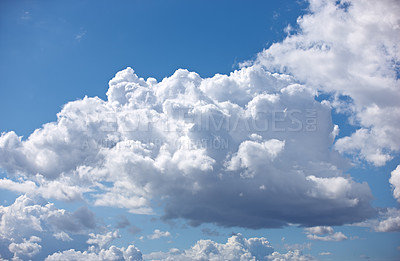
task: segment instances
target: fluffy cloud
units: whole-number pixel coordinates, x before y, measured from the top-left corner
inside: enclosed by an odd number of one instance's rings
[[[393,187],[393,194],[394,198],[396,198],[400,203],[400,165],[398,165],[395,170],[394,169],[391,173],[391,176],[389,180],[389,181]]]
[[[375,231],[380,232],[391,232],[400,231],[400,209],[390,208],[385,211],[385,212],[381,213],[380,218],[380,219],[376,221],[374,226],[373,227]]]
[[[162,202],[164,219],[185,218],[193,225],[209,222],[224,226],[238,226],[255,228],[284,226],[290,223],[307,226],[334,225],[358,222],[372,216],[375,212],[370,205],[372,196],[367,183],[357,183],[344,173],[349,164],[339,153],[353,155],[355,159],[364,159],[378,166],[386,163],[400,147],[398,134],[400,110],[398,105],[399,23],[396,15],[400,8],[398,2],[389,0],[372,2],[364,0],[356,0],[346,3],[331,0],[310,2],[310,13],[298,19],[300,30],[259,54],[255,62],[229,74],[203,79],[198,74],[181,69],[159,82],[152,78],[144,79],[137,76],[131,68],[119,71],[110,82],[106,101],[88,97],[66,104],[57,116],[59,120],[44,125],[24,140],[13,132],[3,133],[0,138],[0,167],[8,173],[0,182],[0,187],[24,193],[35,193],[47,198],[67,200],[87,200],[97,206],[127,208],[131,213],[154,214],[152,202]],[[351,135],[334,141],[340,127],[333,125],[331,118],[332,109],[349,114],[352,121],[359,129]],[[331,94],[329,101],[318,102],[314,96],[320,91]],[[391,182],[396,187],[397,181],[392,177]]]
[[[138,77],[131,68],[118,72],[110,82],[107,102],[97,98],[86,98],[66,104],[59,114],[57,122],[46,124],[24,140],[12,132],[2,134],[0,138],[0,165],[10,176],[1,181],[2,187],[17,191],[36,191],[43,196],[69,200],[82,198],[91,199],[94,205],[127,208],[131,213],[148,214],[153,213],[151,202],[155,199],[162,200],[164,208],[164,219],[185,218],[194,225],[206,222],[213,222],[224,226],[263,227],[280,227],[292,222],[308,226],[350,223],[363,220],[374,213],[369,203],[372,198],[368,185],[357,183],[343,173],[348,164],[337,152],[331,149],[335,127],[332,123],[330,107],[315,100],[313,91],[306,86],[295,83],[292,77],[282,74],[272,74],[259,66],[255,65],[234,72],[227,76],[218,75],[204,80],[195,73],[179,69],[172,76],[158,82],[151,78],[145,80]]]
[[[267,239],[263,238],[252,238],[246,239],[240,233],[235,235],[231,236],[225,244],[217,243],[210,240],[200,240],[188,250],[180,251],[177,249],[172,249],[168,252],[155,252],[144,256],[145,259],[154,260],[211,260],[261,260],[269,260],[268,256],[273,253],[273,249]]]
[[[333,229],[332,227],[328,226],[315,226],[317,227],[313,227],[305,228],[305,231],[311,234],[321,235],[328,234],[332,234],[334,230]]]
[[[141,251],[134,246],[135,245],[130,245],[126,248],[122,247],[117,247],[113,245],[109,246],[111,242],[115,239],[119,237],[118,231],[110,231],[103,234],[99,234],[89,233],[89,239],[86,241],[89,245],[88,249],[83,251],[79,251],[75,249],[71,249],[60,252],[57,252],[47,256],[46,261],[59,260],[78,260],[76,261],[85,260],[91,260],[95,261],[99,260],[110,261],[124,261],[122,260],[131,261],[141,261],[143,260]]]
[[[400,107],[398,101],[400,97],[399,84],[400,44],[400,21],[397,16],[400,11],[400,3],[395,0],[373,1],[363,0],[341,1],[330,0],[320,1],[310,0],[310,13],[301,17],[297,21],[300,30],[290,35],[282,42],[274,44],[269,48],[258,55],[256,63],[262,65],[271,70],[289,73],[299,80],[306,83],[310,87],[323,92],[332,94],[332,100],[328,103],[339,112],[350,114],[354,125],[360,128],[351,135],[337,140],[334,147],[342,153],[352,155],[357,159],[363,159],[378,166],[383,165],[393,157],[393,153],[400,151],[400,139],[396,132],[400,127]]]
[[[83,261],[96,261],[100,260],[105,261],[143,261],[142,254],[137,248],[131,245],[126,248],[119,248],[115,246],[112,246],[107,249],[102,249],[96,252],[92,249],[87,250],[82,252],[72,249],[50,255],[44,260],[49,261],[66,261],[70,260]]]
[[[303,255],[300,250],[291,250],[284,254],[277,252],[272,253],[268,260],[277,261],[287,260],[294,261],[312,261],[317,260],[317,259],[310,255]]]
[[[28,240],[24,239],[22,243],[11,243],[9,246],[9,251],[14,254],[13,260],[19,260],[19,257],[31,257],[39,253],[41,249],[41,245],[40,245],[36,242],[40,242],[41,240],[39,237],[33,236]]]
[[[311,240],[326,241],[342,241],[347,239],[347,236],[345,235],[341,232],[334,232],[333,228],[328,226],[319,226],[315,227],[305,228],[305,230],[307,234],[307,238]]]
[[[61,240],[66,242],[68,241],[72,241],[72,239],[66,232],[62,231],[54,234],[53,235],[56,239]]]
[[[170,237],[171,235],[172,234],[168,231],[162,231],[158,229],[155,229],[153,233],[153,234],[146,236],[150,239],[155,240],[153,239],[158,239],[162,237]]]
[[[371,228],[373,230],[377,232],[399,232],[400,230],[400,209],[396,208],[384,208],[379,211],[379,215],[376,218],[367,220],[367,221],[354,224],[354,225],[358,226]]]
[[[90,237],[87,241],[88,244],[97,245],[100,247],[98,248],[104,248],[104,246],[108,245],[110,242],[119,237],[118,231],[117,230],[113,232],[109,232],[105,234],[98,234],[90,233],[89,236]]]
[[[10,252],[3,248],[0,253],[4,257],[9,256],[11,251],[17,258],[21,255],[31,257],[37,254],[41,249],[40,241],[42,237],[51,238],[53,237],[59,240],[66,241],[71,241],[71,237],[66,232],[77,234],[85,233],[87,230],[95,227],[94,214],[84,207],[79,209],[72,213],[61,209],[57,209],[53,204],[45,202],[39,199],[32,199],[25,195],[17,198],[14,203],[6,207],[0,205],[0,239],[2,245],[9,245],[8,249]]]
[[[17,182],[6,178],[0,179],[0,189],[5,189],[16,192],[29,195],[33,197],[37,195],[41,196],[47,199],[53,198],[55,199],[69,201],[82,200],[83,198],[82,194],[91,190],[89,189],[70,185],[70,178],[62,178],[59,180],[47,180],[41,175],[37,174],[32,180],[25,180],[21,178]]]

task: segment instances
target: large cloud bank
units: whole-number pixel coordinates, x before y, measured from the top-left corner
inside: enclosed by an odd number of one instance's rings
[[[0,180],[0,186],[28,193],[41,193],[43,197],[70,200],[86,198],[95,205],[127,208],[132,213],[152,214],[152,201],[159,202],[164,206],[164,218],[186,218],[194,225],[206,222],[213,222],[224,226],[261,227],[277,227],[292,223],[307,225],[327,225],[349,223],[363,220],[371,214],[369,203],[371,195],[368,185],[356,183],[343,174],[342,169],[346,164],[336,151],[330,149],[335,135],[335,128],[331,121],[329,105],[315,101],[313,91],[306,86],[295,83],[291,77],[281,74],[272,74],[257,65],[227,75],[217,75],[212,78],[202,79],[198,74],[184,70],[179,70],[159,83],[152,79],[145,80],[137,76],[131,68],[121,71],[110,81],[107,102],[97,98],[86,98],[66,104],[59,114],[57,122],[47,124],[23,141],[13,132],[3,134],[0,139],[1,165],[11,177],[24,177],[23,181]]]
[[[356,160],[365,160],[379,166],[385,164],[400,148],[400,142],[397,133],[400,115],[398,101],[400,97],[398,77],[399,69],[399,5],[397,1],[370,1],[357,0],[349,2],[327,1],[310,1],[310,14],[298,19],[300,31],[260,53],[256,61],[228,75],[218,75],[204,80],[196,73],[181,69],[159,82],[152,78],[146,80],[137,76],[130,67],[118,73],[110,82],[106,101],[89,97],[66,104],[58,115],[57,122],[47,123],[24,140],[13,132],[3,133],[0,138],[0,167],[6,171],[7,177],[0,180],[0,187],[20,192],[63,200],[86,200],[94,205],[126,208],[132,213],[153,214],[153,204],[162,205],[164,219],[184,218],[194,225],[211,222],[224,226],[237,226],[255,228],[284,226],[288,224],[298,224],[306,226],[337,225],[362,221],[375,213],[370,204],[372,197],[368,184],[355,182],[344,173],[348,164],[340,154],[352,154]],[[331,109],[350,114],[354,124],[361,126],[355,133],[334,142],[339,130],[331,121]],[[332,100],[318,102],[314,99],[318,91],[332,94]]]
[[[0,167],[6,173],[0,181],[0,188],[24,194],[9,206],[0,206],[0,238],[4,253],[15,260],[39,256],[43,245],[51,239],[68,243],[96,227],[94,214],[86,207],[70,212],[58,209],[54,205],[32,201],[36,197],[68,201],[82,201],[92,205],[125,208],[131,213],[160,215],[165,219],[183,218],[193,225],[209,222],[228,227],[235,226],[254,228],[282,227],[291,224],[313,227],[306,230],[309,240],[340,241],[348,238],[340,232],[334,232],[330,226],[361,222],[377,213],[370,205],[372,197],[368,184],[353,181],[346,171],[351,162],[343,157],[348,155],[356,163],[364,161],[377,166],[383,166],[400,151],[400,104],[399,78],[400,50],[400,3],[394,0],[373,1],[361,0],[346,1],[310,0],[310,13],[298,19],[299,30],[293,33],[288,29],[289,35],[284,41],[273,45],[259,54],[256,60],[228,75],[218,75],[204,79],[194,72],[180,69],[160,82],[152,78],[142,79],[130,68],[118,72],[110,82],[106,100],[88,97],[66,104],[57,116],[57,121],[45,124],[24,140],[12,131],[0,135]],[[189,250],[151,253],[148,258],[162,260],[236,260],[238,256],[245,260],[313,260],[296,250],[283,254],[274,251],[264,238],[245,239],[240,235],[234,235],[224,244],[202,239]],[[143,260],[141,252],[132,245],[120,248],[109,244],[119,235],[116,231],[103,234],[89,233],[88,249],[63,249],[47,257],[48,260]],[[381,220],[366,222],[378,232],[399,231],[399,209],[393,208],[381,211]],[[356,131],[337,140],[340,127],[332,123],[331,114],[333,110],[348,116]],[[399,167],[392,172],[390,180],[395,198],[399,200]],[[327,100],[314,99],[320,92],[327,96]],[[159,230],[153,236],[168,236]]]
[[[7,207],[0,207],[0,244],[6,247],[0,249],[0,258],[6,258],[10,260],[64,260],[128,260],[132,261],[151,260],[249,260],[281,260],[284,256],[291,260],[295,257],[299,260],[313,260],[312,256],[304,255],[298,250],[292,250],[283,254],[275,251],[266,238],[246,238],[240,234],[236,234],[229,237],[226,243],[219,243],[209,240],[200,240],[190,248],[185,250],[171,249],[167,252],[154,252],[143,255],[140,250],[131,244],[126,247],[117,247],[112,242],[120,237],[118,230],[110,231],[105,227],[97,227],[93,213],[85,209],[79,209],[72,213],[62,209],[57,209],[54,205],[39,198],[32,198],[24,195],[17,198],[14,203]],[[76,242],[70,245],[65,242],[77,241],[77,236],[83,237],[85,244],[81,242]],[[92,233],[96,230],[104,232]],[[162,233],[158,229],[158,234]]]

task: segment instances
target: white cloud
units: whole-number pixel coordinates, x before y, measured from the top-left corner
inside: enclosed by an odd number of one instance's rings
[[[84,188],[78,186],[70,185],[70,177],[64,177],[59,180],[47,180],[38,174],[32,179],[35,181],[29,180],[25,180],[21,179],[17,182],[6,178],[0,179],[0,189],[4,189],[30,195],[31,196],[41,196],[47,199],[53,198],[59,200],[72,201],[79,200],[83,199],[82,193],[91,191],[90,189]]]
[[[319,255],[324,256],[329,256],[333,254],[330,252],[322,252],[320,253],[319,254]]]
[[[374,226],[373,227],[375,231],[380,232],[391,232],[400,231],[400,209],[390,208],[385,212],[381,213],[380,216],[379,220],[376,221]]]
[[[162,231],[158,229],[155,229],[153,233],[153,234],[146,236],[150,239],[155,240],[153,239],[158,239],[164,237],[170,237],[171,235],[172,234],[168,231]]]
[[[65,242],[71,241],[73,240],[66,232],[62,231],[54,234],[53,235],[56,239],[61,240]]]
[[[168,252],[156,252],[144,255],[144,259],[155,260],[208,260],[212,261],[223,260],[261,260],[269,260],[268,257],[274,251],[267,239],[263,238],[252,238],[246,239],[240,234],[235,235],[231,236],[225,244],[219,243],[209,240],[200,240],[193,246],[190,249],[181,251],[177,249],[172,249]]]
[[[315,226],[317,227],[313,227],[305,228],[305,231],[311,234],[321,235],[328,234],[332,234],[334,230],[333,229],[332,227],[328,226]]]
[[[333,241],[337,242],[339,241],[343,241],[347,239],[347,235],[346,237],[342,232],[335,232],[335,233],[325,236],[319,236],[310,234],[306,237],[311,240],[324,241]]]
[[[48,256],[45,260],[49,261],[54,260],[97,260],[120,260],[139,261],[143,260],[141,251],[133,245],[130,245],[126,248],[113,246],[115,245],[108,246],[113,240],[120,237],[117,230],[115,231],[110,231],[103,234],[99,234],[89,233],[89,238],[86,243],[90,245],[85,251],[80,251],[73,249],[66,250],[61,252],[54,253]]]
[[[329,103],[339,111],[345,110],[352,114],[354,124],[359,128],[356,132],[349,136],[341,138],[335,143],[335,148],[345,154],[351,154],[357,159],[363,159],[377,166],[382,166],[393,157],[393,153],[400,151],[400,139],[396,132],[400,126],[400,107],[398,101],[400,97],[399,85],[400,37],[400,23],[398,16],[400,5],[396,0],[373,1],[363,0],[339,1],[332,0],[320,1],[311,0],[310,5],[310,13],[298,19],[299,32],[290,35],[282,42],[274,44],[269,48],[258,55],[257,63],[262,65],[269,69],[289,73],[302,82],[315,89],[324,92],[333,94],[334,99]],[[350,98],[345,101],[344,96]]]
[[[211,78],[203,79],[195,73],[179,70],[159,83],[153,79],[141,79],[129,68],[118,73],[110,82],[107,102],[96,98],[86,98],[66,104],[58,116],[58,121],[44,125],[24,141],[13,132],[5,133],[0,137],[0,165],[12,179],[25,178],[18,181],[2,179],[3,188],[22,192],[34,190],[46,197],[68,200],[84,198],[89,194],[95,205],[127,208],[131,213],[153,214],[151,201],[158,198],[165,203],[164,218],[186,218],[194,225],[205,222],[213,222],[226,226],[279,227],[291,222],[308,226],[350,223],[364,219],[373,213],[369,203],[372,198],[368,185],[356,183],[342,173],[347,163],[337,152],[331,150],[334,127],[331,120],[330,107],[316,101],[312,90],[306,86],[296,84],[291,77],[281,74],[272,74],[257,65],[233,72],[228,76],[217,75]],[[237,93],[232,93],[232,88],[237,88]]]
[[[117,230],[112,232],[111,231],[105,234],[98,234],[90,233],[89,236],[90,237],[87,241],[88,244],[97,245],[102,249],[112,241],[115,239],[120,237]]]
[[[31,236],[29,240],[27,240],[24,238],[22,243],[14,243],[14,242],[9,245],[9,248],[10,252],[14,254],[13,260],[14,259],[18,260],[19,257],[32,257],[40,252],[40,251],[42,247],[36,242],[40,242],[41,240],[40,238],[35,236]]]
[[[333,0],[310,1],[310,13],[298,19],[300,31],[260,53],[256,62],[232,73],[203,79],[196,73],[181,69],[159,82],[153,78],[144,79],[137,76],[131,68],[120,71],[109,83],[106,101],[88,97],[66,104],[57,116],[59,120],[44,125],[24,140],[13,132],[3,133],[0,138],[0,167],[7,172],[7,177],[0,180],[0,187],[23,193],[36,193],[48,198],[67,200],[87,199],[97,206],[126,208],[132,213],[153,214],[152,202],[160,201],[164,207],[163,219],[185,218],[193,225],[210,222],[225,226],[259,227],[277,227],[293,224],[308,226],[335,225],[358,222],[372,216],[375,211],[371,206],[372,195],[367,183],[357,183],[343,171],[350,165],[338,152],[351,155],[357,160],[362,159],[379,166],[391,159],[396,151],[400,151],[400,139],[396,132],[400,127],[400,116],[398,82],[399,46],[399,22],[396,15],[400,8],[398,3],[391,0],[379,1],[353,0],[346,8]],[[348,113],[358,130],[350,136],[340,138],[333,144],[340,127],[332,124],[331,109]],[[333,94],[329,101],[318,102],[314,99],[316,92]],[[391,178],[396,194],[397,179]]]
[[[66,261],[70,260],[83,261],[96,261],[100,260],[109,261],[124,261],[122,260],[131,261],[143,261],[142,254],[137,248],[131,245],[126,248],[119,248],[115,246],[112,246],[107,249],[103,249],[96,251],[92,249],[87,250],[82,252],[72,249],[50,255],[44,260],[49,261],[61,261],[59,260]]]
[[[396,232],[400,231],[400,209],[396,208],[385,208],[380,210],[376,218],[372,219],[369,219],[363,222],[353,224],[356,226],[367,227],[377,232]]]
[[[311,240],[324,241],[340,241],[347,240],[347,236],[345,235],[341,232],[334,232],[333,228],[328,226],[319,226],[315,227],[305,228],[305,230],[307,234],[307,238]]]
[[[393,194],[394,198],[398,200],[399,203],[400,201],[400,165],[398,165],[395,170],[394,169],[391,173],[391,176],[389,180],[389,181],[393,187]]]
[[[22,254],[23,249],[30,249],[31,253],[36,253],[40,251],[40,247],[38,238],[45,238],[51,240],[54,236],[57,240],[70,241],[73,239],[66,233],[81,234],[86,232],[86,231],[95,227],[94,214],[84,207],[78,209],[72,213],[62,209],[58,209],[52,204],[37,198],[32,199],[25,195],[17,198],[14,203],[9,206],[0,206],[0,240],[5,244],[9,244],[9,250],[14,253]],[[7,257],[10,253],[5,249],[1,249],[0,254]]]
[[[317,260],[317,259],[310,255],[303,255],[300,250],[291,250],[284,254],[278,253],[280,252],[275,252],[270,255],[268,260],[275,261],[284,261],[288,260],[293,261],[312,261]]]

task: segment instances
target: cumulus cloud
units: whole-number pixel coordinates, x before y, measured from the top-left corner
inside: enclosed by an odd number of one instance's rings
[[[324,236],[320,236],[311,234],[307,235],[307,238],[311,240],[326,241],[342,241],[347,239],[347,235],[346,237],[342,232],[337,232],[332,234]]]
[[[88,244],[94,245],[98,245],[101,249],[115,239],[120,237],[117,230],[112,232],[111,231],[105,234],[98,234],[90,233],[89,236],[90,237],[87,241]]]
[[[296,261],[312,261],[317,260],[316,258],[310,255],[305,255],[299,250],[291,250],[286,253],[282,254],[283,253],[276,252],[272,253],[268,260],[277,261],[287,260]]]
[[[69,178],[62,178],[59,180],[54,180],[50,181],[45,179],[42,175],[37,174],[32,180],[25,180],[21,178],[17,182],[6,178],[0,179],[0,189],[5,189],[16,192],[33,196],[39,195],[47,199],[53,198],[59,200],[72,201],[79,200],[83,200],[82,193],[90,191],[90,189],[74,186],[69,185]]]
[[[153,234],[146,236],[150,239],[155,240],[153,239],[158,239],[164,237],[170,237],[171,235],[172,234],[168,231],[162,231],[158,229],[155,229],[153,233]]]
[[[310,1],[309,13],[298,19],[299,30],[259,54],[256,61],[227,75],[217,75],[204,79],[194,72],[180,69],[160,82],[153,78],[142,79],[130,68],[120,71],[110,80],[106,100],[86,97],[66,104],[57,116],[57,121],[45,124],[24,140],[13,132],[3,133],[0,138],[0,167],[8,173],[0,182],[0,188],[64,200],[87,200],[97,206],[125,208],[133,214],[154,214],[152,202],[161,202],[164,219],[184,218],[194,225],[209,222],[224,226],[236,226],[256,228],[277,227],[293,224],[306,226],[335,225],[358,222],[370,217],[376,212],[371,206],[372,195],[367,184],[356,182],[344,172],[350,164],[341,156],[349,154],[357,160],[365,160],[379,166],[385,164],[400,148],[400,139],[396,132],[400,127],[400,115],[398,83],[400,30],[398,16],[400,5],[394,0],[377,1],[355,0],[345,4],[339,1],[328,0],[324,1]],[[333,124],[331,117],[332,110],[348,114],[358,130],[349,136],[335,140],[340,127]],[[314,98],[318,92],[332,94],[328,100],[320,102]],[[391,180],[397,194],[396,171]]]
[[[31,236],[28,240],[24,239],[22,243],[14,243],[14,242],[9,245],[9,251],[14,254],[13,259],[14,260],[21,260],[18,258],[23,257],[31,257],[39,253],[41,249],[41,245],[40,245],[36,242],[40,242],[41,240],[40,238],[35,236]]]
[[[398,101],[400,97],[399,85],[400,59],[400,21],[397,16],[400,11],[400,3],[395,0],[374,1],[362,0],[340,1],[331,0],[321,1],[310,0],[309,13],[297,19],[299,29],[293,34],[289,34],[284,41],[274,44],[259,54],[256,63],[264,66],[270,70],[289,73],[297,79],[306,83],[309,87],[322,92],[332,94],[332,99],[327,103],[340,113],[347,113],[352,117],[351,121],[358,129],[351,135],[338,139],[335,144],[335,148],[344,154],[352,155],[357,160],[365,160],[377,166],[383,166],[396,153],[400,151],[400,139],[396,132],[400,127],[400,107]]]
[[[309,226],[350,223],[363,220],[374,213],[370,205],[372,196],[367,184],[355,182],[343,173],[348,164],[337,152],[331,149],[335,127],[332,123],[330,107],[315,100],[313,91],[307,86],[296,83],[292,77],[284,74],[273,74],[259,66],[255,65],[234,72],[228,75],[202,79],[198,74],[181,69],[160,82],[150,78],[146,80],[138,77],[131,68],[118,72],[110,82],[107,102],[97,98],[86,98],[66,104],[58,116],[58,121],[46,124],[23,141],[13,132],[3,133],[0,139],[0,165],[10,175],[1,181],[2,187],[21,192],[35,191],[47,197],[69,200],[90,197],[94,205],[127,208],[131,213],[152,214],[152,199],[160,199],[164,204],[164,219],[184,218],[194,225],[210,221],[224,226],[263,227],[278,227],[293,223]]]
[[[75,249],[71,249],[50,254],[45,260],[49,261],[52,260],[94,260],[92,261],[99,260],[120,260],[139,261],[143,260],[141,251],[133,245],[129,245],[128,247],[118,247],[110,244],[112,241],[120,237],[117,230],[98,234],[93,233],[89,233],[89,239],[85,242],[90,245],[86,250],[80,251]]]
[[[390,208],[386,211],[381,213],[380,215],[380,219],[376,220],[374,223],[373,227],[375,231],[380,232],[396,232],[400,231],[400,209]]]
[[[107,261],[143,261],[142,254],[134,245],[130,245],[126,248],[119,248],[115,246],[112,246],[107,249],[102,249],[98,251],[91,249],[82,252],[72,249],[50,255],[44,260],[49,261],[66,261],[70,260],[83,261],[96,261],[100,260]]]
[[[40,242],[42,237],[53,238],[64,241],[70,241],[73,239],[66,233],[69,232],[75,234],[82,234],[95,227],[93,213],[85,207],[79,209],[74,212],[69,212],[62,209],[58,209],[52,204],[39,199],[32,199],[25,195],[17,198],[14,203],[9,206],[0,206],[0,239],[2,245],[9,245],[8,250],[2,248],[0,254],[3,256],[9,256],[10,252],[19,257],[21,255],[32,256],[38,253],[41,249]]]
[[[189,249],[182,251],[176,249],[172,249],[168,252],[156,252],[144,255],[144,259],[155,260],[211,260],[233,260],[269,260],[268,256],[273,253],[273,249],[266,238],[252,238],[246,239],[241,234],[237,234],[230,237],[225,244],[219,243],[209,240],[201,240]]]
[[[398,202],[400,202],[400,165],[398,165],[395,170],[394,169],[391,173],[391,176],[389,180],[389,181],[393,187],[393,195],[395,199],[397,199]]]
[[[317,227],[313,227],[305,228],[305,231],[311,234],[323,235],[326,234],[332,234],[334,230],[333,229],[332,227],[328,226],[315,226]]]
[[[305,230],[307,234],[307,238],[311,240],[326,241],[342,241],[347,239],[347,236],[345,235],[341,232],[334,232],[333,228],[329,226],[317,226],[315,227],[305,228]]]

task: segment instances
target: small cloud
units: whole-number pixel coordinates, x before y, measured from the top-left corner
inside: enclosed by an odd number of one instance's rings
[[[77,34],[75,36],[75,40],[79,42],[80,42],[82,38],[86,35],[87,31],[85,30],[80,29],[82,30]]]
[[[152,239],[150,240],[158,239],[162,237],[169,237],[171,236],[170,232],[166,231],[165,232],[158,229],[155,229],[153,233],[153,234],[147,236],[147,238]]]
[[[322,252],[318,254],[321,256],[328,256],[333,254],[330,252]]]
[[[56,239],[64,241],[64,242],[68,242],[73,240],[66,232],[62,231],[61,232],[53,234],[53,235]]]
[[[311,240],[324,241],[337,241],[335,242],[346,240],[348,239],[346,235],[345,235],[341,232],[334,232],[333,228],[329,226],[317,226],[315,227],[305,228],[305,230],[307,234],[307,238]]]
[[[31,16],[29,11],[25,11],[21,17],[19,17],[23,20],[27,20],[31,19]]]
[[[305,243],[301,244],[292,244],[294,245],[285,244],[284,247],[287,251],[292,251],[299,250],[301,251],[307,249],[311,249],[311,243]]]

